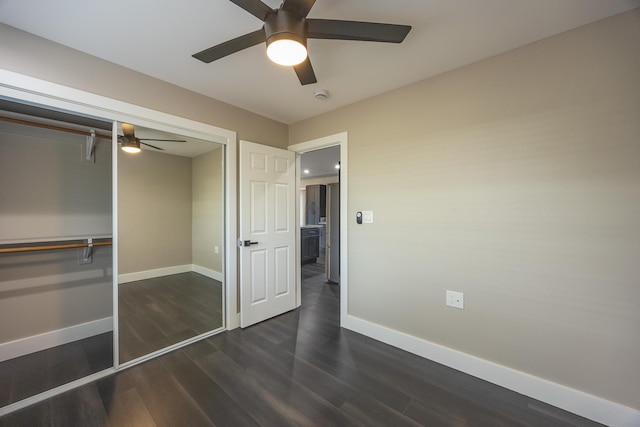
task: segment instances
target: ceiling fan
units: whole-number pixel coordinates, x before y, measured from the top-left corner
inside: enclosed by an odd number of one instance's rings
[[[141,141],[153,141],[176,142],[186,142],[186,140],[162,139],[154,139],[142,138],[142,139],[135,137],[134,126],[126,123],[121,123],[123,134],[122,136],[118,135],[118,142],[121,146],[121,150],[131,153],[137,153],[141,151],[140,146],[141,144],[164,152],[164,149]]]
[[[316,77],[306,51],[307,39],[330,39],[395,43],[402,43],[412,26],[368,22],[306,18],[316,0],[285,0],[278,9],[273,9],[259,0],[229,0],[265,23],[261,29],[227,41],[192,55],[195,58],[208,63],[266,41],[268,55],[271,60],[282,65],[292,65],[302,85],[317,83]],[[286,56],[291,56],[284,59],[276,59],[280,51],[284,51]]]

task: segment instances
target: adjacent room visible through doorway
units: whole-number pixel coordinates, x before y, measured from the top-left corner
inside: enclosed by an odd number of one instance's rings
[[[300,157],[300,219],[301,235],[300,248],[302,269],[301,275],[302,281],[316,276],[324,282],[336,285],[340,283],[340,232],[340,145],[302,153]]]

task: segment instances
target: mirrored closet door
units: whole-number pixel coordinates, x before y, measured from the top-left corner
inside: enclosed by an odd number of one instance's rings
[[[179,343],[223,327],[224,203],[224,146],[211,142],[159,131],[135,124],[119,123],[120,146],[134,152],[117,149],[117,245],[118,275],[117,282],[119,363],[124,364]]]
[[[62,112],[0,98],[0,408],[48,390],[113,367],[112,246],[112,122]]]

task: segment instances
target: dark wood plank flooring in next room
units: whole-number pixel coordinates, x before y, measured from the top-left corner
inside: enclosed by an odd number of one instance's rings
[[[339,286],[326,284],[322,275],[308,275],[303,282],[302,307],[252,327],[225,332],[85,386],[0,418],[0,427],[27,426],[158,426],[385,426],[594,426],[599,425],[582,418],[339,327]]]

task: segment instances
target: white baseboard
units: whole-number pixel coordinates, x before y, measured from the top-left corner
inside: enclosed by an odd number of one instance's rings
[[[125,274],[118,275],[118,283],[121,284],[142,280],[165,276],[174,274],[178,274],[192,271],[192,264],[187,264],[189,265],[184,265],[168,267]]]
[[[192,267],[191,271],[195,272],[210,278],[218,281],[223,282],[223,274],[220,272],[197,265],[194,264],[190,267]]]
[[[223,273],[197,265],[193,264],[189,264],[185,265],[175,266],[156,269],[118,275],[118,283],[122,284],[142,280],[189,272],[195,272],[219,281],[223,282]]]
[[[0,344],[0,362],[35,352],[43,350],[114,330],[113,329],[113,317],[108,317],[77,325],[32,336]]]
[[[417,355],[506,388],[578,415],[612,427],[625,427],[640,426],[640,411],[556,383],[461,352],[384,327],[362,319],[346,315],[341,326]]]

